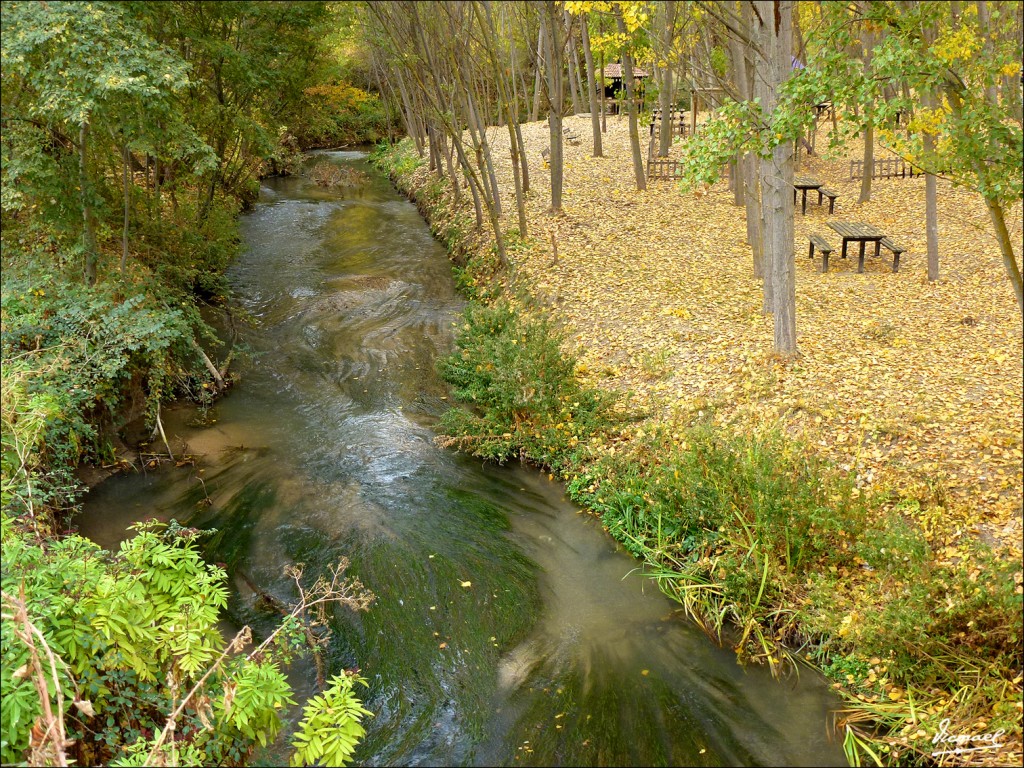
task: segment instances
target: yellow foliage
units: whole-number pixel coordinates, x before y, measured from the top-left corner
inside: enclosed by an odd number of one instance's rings
[[[320,85],[307,88],[303,91],[306,96],[320,96],[332,107],[339,109],[354,109],[374,98],[371,94],[355,86],[344,84],[340,85]]]
[[[913,117],[908,124],[908,130],[912,133],[925,133],[935,135],[941,134],[945,125],[947,116],[950,111],[947,104],[943,107],[934,109],[930,109],[922,107],[918,108]]]
[[[982,46],[982,42],[975,34],[974,30],[965,25],[953,30],[945,30],[935,42],[932,47],[932,52],[939,60],[948,65],[952,64],[958,60],[969,60]]]

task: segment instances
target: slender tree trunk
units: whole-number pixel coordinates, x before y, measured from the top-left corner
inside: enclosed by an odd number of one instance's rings
[[[791,141],[780,141],[775,147],[770,158],[763,160],[762,191],[767,225],[766,240],[766,259],[771,266],[767,281],[771,283],[774,327],[774,349],[778,355],[789,356],[797,354],[795,306],[795,263],[793,245],[793,161]],[[793,2],[785,0],[757,0],[761,44],[767,55],[763,104],[767,116],[771,119],[778,102],[778,88],[791,74]]]
[[[764,279],[763,248],[761,226],[761,213],[760,190],[758,166],[758,157],[752,152],[748,152],[744,158],[745,190],[744,200],[746,209],[747,241],[751,247],[753,262],[753,270],[755,278]]]
[[[467,159],[460,146],[456,143],[460,165],[462,169],[473,197],[476,221],[476,229],[481,230],[483,226],[483,210],[477,184],[471,170]]]
[[[601,116],[598,110],[597,90],[592,51],[590,45],[587,16],[580,16],[581,32],[585,63],[587,68],[587,78],[593,138],[593,157],[602,157],[603,153],[600,120]]]
[[[120,273],[125,274],[128,255],[128,243],[130,200],[129,169],[129,149],[127,144],[123,145],[123,180],[124,202],[122,243],[122,252],[120,264]]]
[[[580,63],[578,46],[574,38],[570,51],[571,55],[571,63],[575,82],[577,86],[577,90],[580,95],[581,110],[585,106],[583,96],[585,91],[580,71]],[[585,21],[581,18],[580,20],[581,24]]]
[[[514,180],[514,187],[519,223],[520,238],[528,237],[528,225],[526,215],[525,202],[520,173],[520,158],[521,148],[516,130],[518,123],[517,106],[500,71],[497,36],[491,11],[491,6],[488,2],[484,7],[486,19],[486,25],[480,15],[480,6],[474,6],[484,37],[485,43],[492,65],[498,97],[498,104],[505,107],[505,111],[509,113],[509,119],[506,126],[509,134],[511,162]],[[515,81],[514,72],[511,78],[514,95]]]
[[[868,100],[864,105],[864,117],[865,121],[864,136],[864,152],[863,156],[864,170],[858,203],[865,203],[870,201],[873,172],[874,148],[874,119],[873,100]],[[863,33],[863,52],[865,73],[869,75],[871,68],[871,62],[873,57],[874,35],[870,30],[865,29]]]
[[[449,150],[445,145],[445,140],[442,132],[441,143],[441,149],[446,161],[447,169],[453,192],[454,201],[456,206],[461,205],[462,197],[461,184],[453,162],[454,146]]]
[[[986,197],[985,202],[992,220],[1003,258],[1004,266],[1011,283],[1020,310],[1024,315],[1024,286],[1018,259],[1014,250],[1014,242],[1008,231],[1002,206],[998,201]]]
[[[537,50],[535,60],[536,64],[535,75],[533,105],[531,113],[530,122],[536,122],[539,118],[539,111],[541,99],[541,66],[542,52],[545,48],[543,18],[538,33]]]
[[[661,118],[661,129],[658,156],[667,157],[671,146],[674,124],[671,113],[673,101],[673,84],[672,49],[675,27],[677,6],[675,0],[666,0],[663,5],[664,13],[664,19],[659,31],[661,38],[660,45],[662,54],[665,58],[666,65],[664,69],[662,87],[660,94]]]
[[[635,179],[637,190],[646,190],[646,179],[637,123],[637,107],[633,74],[632,56],[627,49],[622,53],[623,79],[625,83],[628,103],[629,125],[629,131]],[[616,7],[615,16],[619,33],[623,36],[627,33],[621,10]]]
[[[530,191],[530,180],[528,162],[526,155],[524,142],[522,136],[520,123],[517,120],[514,126],[518,144],[524,150],[520,152],[520,157],[523,185],[523,190],[524,194]]]
[[[927,266],[928,280],[933,282],[939,279],[940,273],[937,202],[937,181],[934,173],[927,173],[925,179],[926,227]],[[923,136],[923,150],[928,169],[934,169],[935,157],[934,158],[935,140],[934,134],[925,129]],[[924,106],[929,109],[935,109],[937,101],[935,92],[929,89],[923,93]],[[923,31],[924,41],[930,46],[938,35],[934,24],[930,24]]]
[[[563,182],[563,150],[562,113],[564,98],[563,70],[559,56],[561,50],[560,19],[560,11],[552,0],[546,0],[545,5],[546,14],[541,18],[545,25],[545,49],[544,66],[546,77],[549,106],[549,126],[550,148],[549,162],[551,174],[551,211],[556,214],[561,212],[561,201]]]
[[[761,269],[763,277],[762,285],[764,297],[763,310],[765,314],[775,314],[775,304],[774,285],[772,277],[773,248],[775,241],[774,228],[775,220],[770,214],[770,208],[771,202],[769,197],[772,186],[770,182],[773,169],[771,159],[757,158],[760,190],[758,217],[758,227],[760,235],[761,254]],[[756,258],[755,254],[755,270],[757,269]]]
[[[939,279],[939,247],[937,213],[937,189],[936,176],[927,172],[925,180],[927,253],[927,260],[928,280],[933,282]],[[934,136],[926,133],[924,139],[924,150],[926,154],[932,150],[934,142]]]
[[[97,277],[97,250],[93,212],[90,200],[90,190],[88,182],[87,159],[87,146],[89,131],[88,122],[83,122],[80,128],[79,157],[79,172],[83,221],[83,242],[85,253],[84,277],[87,284],[91,286],[95,284]]]
[[[567,31],[567,43],[570,54],[567,58],[567,62],[569,66],[568,78],[573,117],[581,112],[581,104],[580,95],[577,89],[577,78],[572,71],[575,51],[571,20],[567,11],[563,11],[563,22]]]
[[[976,4],[978,17],[978,23],[983,42],[984,57],[991,59],[993,55],[993,47],[990,24],[990,12],[986,0],[977,0]],[[998,104],[998,99],[997,86],[995,81],[986,84],[985,91],[987,100],[992,104]]]

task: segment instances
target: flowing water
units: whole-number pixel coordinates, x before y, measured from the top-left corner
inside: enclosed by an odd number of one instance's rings
[[[156,516],[218,529],[209,555],[228,564],[237,588],[231,619],[267,631],[275,618],[256,611],[252,584],[287,601],[294,596],[283,566],[302,561],[309,573],[323,570],[343,556],[378,599],[368,613],[337,612],[328,657],[331,672],[358,665],[371,685],[362,695],[373,716],[356,761],[369,765],[664,765],[842,765],[842,751],[825,733],[835,699],[810,670],[789,681],[774,682],[763,668],[739,668],[731,651],[716,647],[637,571],[637,562],[619,549],[594,520],[569,504],[560,487],[528,469],[491,467],[434,446],[432,428],[448,404],[434,362],[449,349],[462,302],[453,290],[449,262],[415,209],[354,152],[332,152],[310,159],[352,165],[370,174],[368,185],[343,193],[320,190],[303,177],[266,180],[258,207],[241,222],[246,251],[229,273],[239,303],[254,321],[241,333],[248,350],[240,384],[197,425],[194,411],[169,412],[166,426],[203,458],[197,468],[113,477],[90,494],[79,527],[106,547],[115,545],[132,521]],[[313,665],[299,662],[289,674],[301,700],[316,692]],[[286,754],[283,747],[263,758],[272,763]]]

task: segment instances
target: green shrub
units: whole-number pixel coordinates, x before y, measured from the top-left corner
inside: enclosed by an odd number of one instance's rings
[[[575,376],[575,357],[562,351],[562,336],[545,317],[518,312],[509,301],[501,300],[491,306],[470,304],[456,338],[456,352],[439,362],[440,375],[452,386],[455,396],[467,405],[451,409],[441,422],[449,443],[469,453],[501,463],[518,456],[558,470],[574,463],[583,449],[582,438],[609,425],[609,397],[580,385]]]

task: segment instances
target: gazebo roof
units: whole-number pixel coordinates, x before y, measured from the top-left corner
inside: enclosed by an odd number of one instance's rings
[[[619,63],[610,63],[605,66],[603,73],[605,78],[622,79],[622,65]],[[641,67],[633,66],[633,73],[635,78],[645,77],[649,77],[649,72]]]

